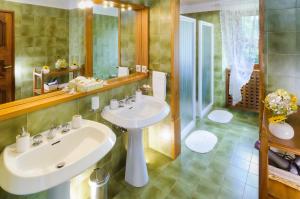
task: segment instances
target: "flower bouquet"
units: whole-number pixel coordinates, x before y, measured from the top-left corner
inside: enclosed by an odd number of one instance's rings
[[[279,89],[274,92],[269,94],[268,94],[264,101],[266,109],[270,110],[272,114],[272,115],[269,119],[269,129],[273,135],[279,138],[284,139],[291,139],[294,135],[294,131],[292,127],[284,121],[287,119],[288,115],[290,115],[297,112],[298,108],[297,103],[297,97],[294,95],[282,89]]]
[[[65,59],[58,59],[55,64],[55,68],[58,69],[66,69],[67,67],[67,63]]]

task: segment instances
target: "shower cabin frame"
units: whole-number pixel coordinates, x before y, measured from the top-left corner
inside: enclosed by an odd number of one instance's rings
[[[199,27],[198,28],[199,33],[198,34],[198,48],[199,52],[198,53],[198,94],[197,111],[197,115],[201,118],[202,118],[213,108],[214,100],[214,52],[215,54],[214,45],[215,41],[214,34],[214,24],[210,23],[200,20],[198,23]],[[211,102],[205,107],[203,107],[203,93],[204,95],[202,88],[203,72],[203,68],[204,68],[202,60],[203,60],[203,53],[205,50],[202,44],[204,39],[203,38],[203,33],[202,28],[203,26],[207,26],[211,28],[211,35],[212,33],[211,40],[212,38],[211,45],[211,73],[211,82],[210,80],[211,92],[210,96],[211,98]]]
[[[193,86],[192,91],[193,89],[193,94],[192,98],[193,102],[193,117],[192,121],[190,121],[188,125],[185,126],[181,133],[181,139],[182,141],[195,126],[196,125],[196,121],[197,111],[196,113],[197,107],[196,92],[197,86],[196,88],[197,76],[196,78],[197,70],[197,21],[196,19],[180,15],[180,22],[183,21],[193,23],[193,30],[194,28],[193,35],[193,40],[194,38],[193,47],[193,74],[194,74],[192,78]],[[181,66],[180,69],[181,71]]]

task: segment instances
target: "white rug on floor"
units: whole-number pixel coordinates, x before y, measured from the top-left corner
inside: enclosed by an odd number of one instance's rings
[[[211,112],[208,116],[208,118],[212,121],[219,123],[224,123],[222,124],[228,123],[232,120],[233,116],[230,112],[222,110],[215,110]]]
[[[206,131],[201,130],[197,130],[197,131],[192,132],[187,138],[185,141],[186,146],[191,150],[195,152],[202,153],[206,153],[210,152],[214,148],[217,143],[218,139],[213,133]]]

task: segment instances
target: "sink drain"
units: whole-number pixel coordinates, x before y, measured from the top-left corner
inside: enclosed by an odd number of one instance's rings
[[[65,162],[60,162],[62,163],[58,163],[56,167],[57,168],[59,169],[64,167],[65,166]]]

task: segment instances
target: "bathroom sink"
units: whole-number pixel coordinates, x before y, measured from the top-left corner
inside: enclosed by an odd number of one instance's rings
[[[112,130],[103,124],[87,120],[83,120],[83,124],[81,128],[71,130],[67,133],[63,134],[58,132],[55,138],[51,140],[47,140],[46,132],[42,133],[44,142],[37,146],[33,146],[27,151],[23,153],[16,153],[15,145],[11,145],[6,147],[1,155],[0,164],[0,186],[7,192],[18,195],[23,195],[30,194],[46,190],[52,188],[69,181],[73,177],[83,172],[87,169],[95,164],[109,152],[116,142],[116,137]]]
[[[126,182],[135,187],[142,187],[147,184],[149,179],[147,169],[146,163],[144,155],[143,140],[142,136],[143,128],[147,127],[159,122],[165,118],[169,114],[170,110],[169,105],[164,101],[151,96],[147,96],[143,95],[141,99],[137,102],[133,102],[129,104],[115,110],[111,110],[109,106],[105,107],[102,113],[102,117],[112,123],[116,125],[128,129],[128,144],[126,165],[125,180]]]
[[[160,121],[166,117],[170,111],[167,103],[152,96],[143,95],[141,100],[137,103],[133,103],[122,108],[119,108],[115,110],[111,110],[109,106],[105,107],[102,113],[102,117],[112,123],[116,125],[124,128],[131,129],[144,128],[152,125]]]

